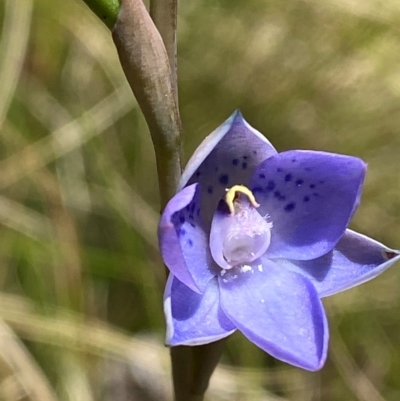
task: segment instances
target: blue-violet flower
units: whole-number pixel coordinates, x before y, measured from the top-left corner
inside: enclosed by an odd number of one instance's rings
[[[246,122],[239,112],[235,112],[230,118],[203,141],[190,160],[181,178],[179,191],[166,206],[159,225],[159,240],[162,256],[171,273],[167,282],[164,299],[164,307],[167,323],[167,344],[171,346],[204,344],[226,337],[238,329],[251,341],[276,358],[304,369],[319,370],[326,360],[329,332],[321,298],[344,290],[372,279],[400,259],[399,253],[367,237],[346,228],[359,202],[366,166],[362,160],[354,157],[315,151],[296,150],[278,153],[265,137]]]

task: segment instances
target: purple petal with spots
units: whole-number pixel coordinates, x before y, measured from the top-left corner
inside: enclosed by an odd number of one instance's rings
[[[334,247],[344,233],[347,226],[360,200],[362,184],[365,174],[366,166],[363,161],[355,157],[312,151],[288,151],[274,156],[261,163],[252,176],[250,186],[261,206],[258,210],[263,216],[267,214],[273,225],[271,233],[271,244],[266,254],[271,258],[279,257],[300,260],[307,260],[314,259],[327,253]]]
[[[171,346],[182,345],[197,345],[206,344],[220,339],[226,337],[234,332],[236,328],[226,316],[219,306],[219,289],[216,277],[209,282],[204,294],[199,294],[194,292],[189,288],[178,280],[171,274],[168,280],[164,296],[164,309],[167,322],[167,334],[166,343]]]
[[[258,260],[251,264],[252,270],[241,268],[241,271],[236,268],[229,270],[223,277],[219,277],[221,300],[221,307],[232,322],[251,341],[270,354],[283,361],[308,370],[319,370],[323,365],[327,356],[328,335],[328,328],[324,309],[316,291],[310,281],[301,275],[282,268],[271,261],[263,258],[262,263]]]
[[[173,197],[167,205],[161,217],[158,232],[159,244],[162,256],[165,263],[172,273],[181,281],[194,291],[203,293],[209,281],[215,274],[213,264],[208,245],[208,240],[203,227],[200,210],[200,191],[198,183],[185,188]]]
[[[317,259],[306,261],[275,260],[275,262],[283,268],[286,268],[304,275],[312,281],[321,298],[327,296],[343,291],[370,280],[382,273],[392,265],[400,260],[400,252],[389,249],[380,243],[353,231],[347,230],[345,234],[331,252]]]
[[[277,153],[275,149],[265,137],[246,122],[238,110],[232,116],[205,139],[195,152],[189,161],[183,173],[180,183],[180,188],[196,182],[201,183],[203,206],[206,222],[210,223],[217,203],[225,193],[225,189],[237,184],[243,184],[247,183],[256,166],[262,161]]]

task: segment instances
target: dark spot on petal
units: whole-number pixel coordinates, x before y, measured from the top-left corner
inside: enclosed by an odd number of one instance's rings
[[[289,182],[292,180],[293,176],[290,174],[286,174],[285,178],[285,182]]]
[[[194,229],[196,227],[194,223],[191,222],[190,224]]]
[[[224,186],[228,184],[229,178],[227,174],[223,174],[219,177],[219,181],[223,186],[224,184]]]
[[[244,155],[243,158],[245,160],[249,159],[248,158],[248,156]]]
[[[260,175],[259,173],[259,178],[261,179],[265,179],[265,174],[261,173]]]
[[[286,196],[283,195],[279,192],[281,191],[275,191],[274,193],[274,197],[278,199],[279,201],[283,201],[286,200]]]
[[[306,166],[305,171],[312,171],[312,169],[308,167],[307,168]]]
[[[310,184],[309,188],[310,187],[312,189],[316,188],[315,187],[315,184]]]
[[[262,192],[263,192],[263,189],[260,187],[256,187],[252,189],[253,194],[259,192],[257,193]]]
[[[277,172],[281,172],[284,170],[281,168],[277,168]]]
[[[297,161],[294,157],[291,161],[293,162],[293,163]]]
[[[178,236],[180,237],[185,235],[186,233],[185,229],[181,228],[179,228],[177,232]]]
[[[301,179],[297,179],[299,180],[296,180],[295,184],[298,186],[300,186],[305,182]]]
[[[190,210],[190,204],[188,204],[185,209],[188,211]]]
[[[194,218],[193,214],[190,214],[189,217],[190,220],[194,220]]]
[[[185,222],[185,218],[182,214],[179,218],[181,224],[183,224]]]
[[[210,184],[207,189],[208,193],[211,194],[213,193],[213,188]]]
[[[304,202],[308,202],[310,200],[309,196],[305,196],[303,199]]]
[[[239,160],[237,159],[233,159],[232,162],[233,165],[236,166],[239,164]]]
[[[399,256],[399,253],[395,251],[389,250],[384,250],[383,253],[384,258],[388,260],[393,259],[395,257]]]
[[[242,163],[242,168],[245,169],[247,168],[247,163],[245,162]]]
[[[193,246],[193,242],[190,238],[187,243],[191,248]]]
[[[270,182],[269,180],[266,188],[267,191],[273,191],[275,189],[276,185],[274,181],[270,180]]]
[[[284,208],[284,209],[286,212],[290,212],[295,209],[295,203],[293,202],[286,204]]]
[[[201,174],[201,172],[199,171],[196,172],[196,177],[199,177]]]
[[[254,149],[253,154],[256,155],[257,153],[256,149],[255,151]]]

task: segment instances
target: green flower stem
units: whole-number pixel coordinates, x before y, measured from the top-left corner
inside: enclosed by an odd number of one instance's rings
[[[106,24],[109,29],[112,29],[117,19],[117,17],[120,7],[120,0],[83,0],[86,4],[98,17],[101,20]]]

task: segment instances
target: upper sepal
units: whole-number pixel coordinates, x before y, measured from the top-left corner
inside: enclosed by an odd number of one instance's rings
[[[253,128],[245,121],[240,112],[236,111],[219,127],[203,140],[190,159],[185,168],[180,181],[180,189],[195,182],[201,184],[204,217],[207,224],[210,224],[215,209],[218,202],[225,194],[225,189],[237,184],[246,184],[257,165],[277,152],[268,140],[259,132]]]

